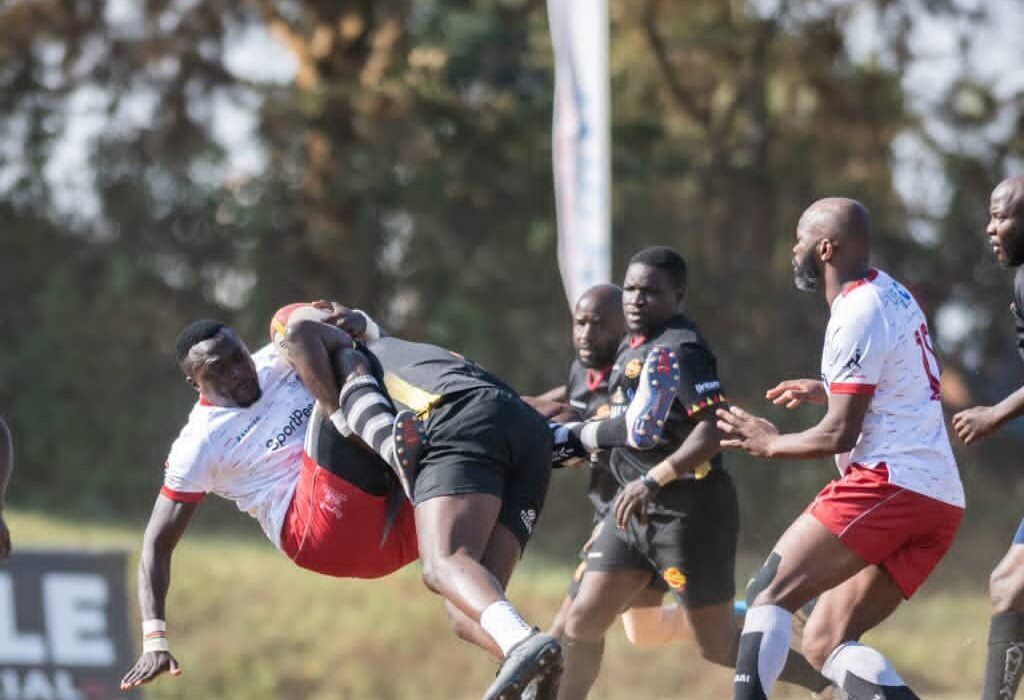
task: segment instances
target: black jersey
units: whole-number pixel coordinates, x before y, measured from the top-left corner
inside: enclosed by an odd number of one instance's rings
[[[1024,359],[1024,266],[1020,266],[1017,270],[1014,283],[1014,301],[1011,307],[1014,317],[1018,351],[1022,359]]]
[[[511,390],[500,380],[476,364],[451,351],[434,345],[412,342],[393,337],[383,337],[367,343],[375,373],[382,380],[391,399],[398,406],[412,410],[421,418],[453,395],[474,389],[497,388]]]
[[[622,415],[634,397],[645,358],[654,346],[664,346],[676,352],[680,368],[680,387],[663,430],[661,442],[655,448],[642,451],[624,447],[612,449],[611,470],[619,484],[623,485],[642,476],[652,467],[674,452],[684,441],[703,416],[696,415],[726,401],[726,396],[717,374],[716,359],[695,325],[684,315],[676,314],[660,334],[652,338],[628,337],[622,341],[609,381],[611,412],[612,416]],[[675,515],[685,510],[685,499],[679,495],[693,484],[692,480],[680,479],[666,485],[659,491],[651,511]],[[721,456],[717,455],[710,461],[713,468],[721,467]]]
[[[601,370],[588,369],[577,360],[571,364],[567,385],[567,395],[570,403],[585,420],[609,418],[610,412],[608,382],[612,367]],[[587,493],[595,512],[596,520],[603,519],[618,490],[618,484],[609,469],[609,451],[602,450],[591,454],[590,482]]]

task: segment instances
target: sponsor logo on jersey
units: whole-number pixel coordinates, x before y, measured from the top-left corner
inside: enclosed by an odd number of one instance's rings
[[[674,590],[681,590],[685,587],[687,579],[685,575],[676,567],[670,567],[663,572],[663,578],[668,585]]]
[[[721,382],[717,380],[695,384],[694,388],[695,392],[699,394],[719,389],[721,388]]]
[[[285,445],[291,437],[297,434],[302,434],[301,430],[306,423],[313,410],[314,405],[312,402],[303,408],[297,408],[289,414],[287,423],[276,431],[274,437],[266,441],[265,447],[272,452],[276,451]]]
[[[854,355],[844,364],[843,369],[845,371],[853,372],[857,370],[861,369],[861,365],[862,353],[861,349],[858,347],[854,349]]]
[[[605,419],[611,417],[611,407],[608,403],[604,403],[599,406],[594,413],[594,417],[597,419]]]
[[[642,360],[638,358],[634,358],[628,362],[623,372],[626,378],[631,379],[635,379],[639,377],[642,371],[643,364]]]

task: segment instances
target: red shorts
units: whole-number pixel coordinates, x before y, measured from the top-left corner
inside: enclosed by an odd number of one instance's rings
[[[324,575],[357,578],[378,578],[391,573],[419,557],[412,505],[405,501],[385,542],[381,544],[386,518],[386,497],[368,494],[340,477],[319,466],[307,455],[303,455],[302,471],[281,532],[282,550],[298,565]]]
[[[853,464],[842,477],[832,482],[821,491],[807,510],[862,559],[885,569],[908,598],[919,588],[950,547],[963,514],[963,509],[889,483],[887,469],[883,463],[873,469]]]

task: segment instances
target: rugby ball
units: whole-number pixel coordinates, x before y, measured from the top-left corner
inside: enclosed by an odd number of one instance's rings
[[[308,302],[288,304],[276,311],[271,320],[269,330],[270,340],[281,357],[287,357],[287,350],[285,344],[286,333],[289,326],[294,323],[305,320],[322,321],[330,315],[330,310],[319,308]]]

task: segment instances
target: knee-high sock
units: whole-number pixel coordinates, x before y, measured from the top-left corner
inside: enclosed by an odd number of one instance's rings
[[[770,605],[758,605],[748,610],[740,639],[734,683],[734,700],[764,700],[768,697],[786,662],[789,650],[793,614],[781,607]]]
[[[879,651],[856,642],[845,642],[837,647],[829,656],[822,668],[822,673],[848,694],[852,700],[914,700],[918,697],[910,690],[888,660]]]
[[[982,700],[1011,700],[1015,697],[1024,669],[1024,614],[1014,611],[994,615],[991,620]]]
[[[558,700],[584,700],[599,675],[604,646],[604,639],[597,641],[587,641],[566,637],[563,642],[564,668],[558,694]]]
[[[625,417],[620,417],[582,423],[574,429],[581,442],[588,451],[593,451],[599,449],[608,449],[627,445],[628,428]]]
[[[394,467],[396,463],[395,447],[393,437],[395,414],[388,399],[384,396],[376,379],[371,375],[361,375],[347,380],[339,394],[340,411],[349,429],[357,435],[373,450]]]

